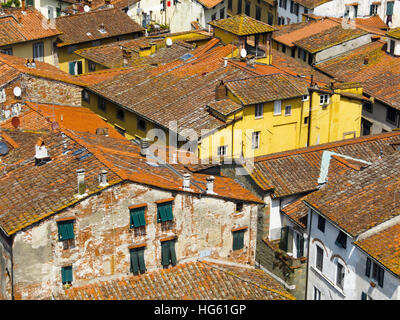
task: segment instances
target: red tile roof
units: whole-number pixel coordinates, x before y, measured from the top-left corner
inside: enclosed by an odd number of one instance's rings
[[[0,15],[0,46],[4,46],[29,41],[37,40],[60,35],[62,33],[36,9],[28,7],[24,11],[20,8],[3,8],[4,15]]]
[[[294,2],[298,3],[299,4],[308,9],[313,9],[325,3],[332,1],[333,0],[295,0]]]
[[[284,288],[262,270],[246,267],[226,265],[222,263],[204,262],[189,262],[177,265],[171,268],[158,270],[136,276],[131,276],[114,280],[105,281],[67,289],[58,299],[81,300],[206,300],[294,300],[293,296],[287,292]]]
[[[85,12],[72,15],[62,16],[56,18],[56,23],[57,29],[61,30],[64,33],[58,37],[62,42],[57,44],[59,47],[90,41],[117,36],[122,35],[136,33],[142,33],[145,29],[130,18],[127,14],[116,8],[108,8],[110,9],[95,10],[87,13]],[[105,32],[100,32],[100,26],[104,25]]]
[[[319,190],[312,193],[305,198],[304,201],[329,220],[353,237],[355,237],[374,227],[399,215],[400,213],[400,202],[397,197],[398,191],[400,188],[400,179],[398,174],[400,167],[400,153],[396,152],[389,155],[384,155],[382,159],[376,161],[369,167],[359,172],[352,172],[341,178],[324,186]]]
[[[201,4],[208,9],[210,9],[214,7],[224,1],[222,0],[199,0],[200,5]]]
[[[254,165],[248,167],[252,177],[263,191],[273,190],[272,197],[276,198],[313,191],[318,188],[318,179],[320,175],[321,159],[324,149],[355,158],[371,162],[375,161],[379,158],[381,151],[386,155],[393,154],[395,150],[390,144],[400,142],[400,132],[397,131],[345,140],[288,151],[278,153],[254,158]]]

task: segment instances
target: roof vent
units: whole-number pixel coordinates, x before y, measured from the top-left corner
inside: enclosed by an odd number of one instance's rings
[[[209,194],[215,194],[214,189],[213,191],[214,187],[214,183],[215,177],[213,176],[208,176],[206,179],[207,183],[206,181],[206,192]]]
[[[140,154],[143,156],[147,156],[149,150],[150,144],[150,140],[146,138],[145,138],[141,140],[140,141]]]
[[[38,166],[44,165],[46,163],[52,160],[50,158],[48,155],[47,149],[42,138],[39,138],[35,146],[35,165]]]
[[[86,191],[85,178],[85,170],[83,169],[78,169],[77,172],[77,176],[78,194],[79,196],[83,196],[84,195]]]
[[[190,179],[191,175],[187,173],[183,175],[183,190],[190,190]]]
[[[107,172],[108,174],[107,170],[101,170],[100,174],[99,175],[99,186],[103,187],[104,186],[108,185],[107,178]]]
[[[101,25],[100,23],[99,29],[98,29],[100,33],[104,33],[103,34],[107,32],[103,23]]]
[[[368,65],[369,61],[369,57],[368,56],[364,56],[364,60],[363,63],[364,65]]]

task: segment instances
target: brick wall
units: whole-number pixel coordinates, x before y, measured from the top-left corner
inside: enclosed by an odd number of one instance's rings
[[[85,285],[89,280],[113,278],[130,274],[130,266],[129,245],[146,244],[144,255],[147,272],[161,267],[161,239],[172,236],[177,236],[175,247],[178,263],[197,259],[202,251],[209,251],[209,257],[254,265],[255,255],[257,206],[245,204],[242,212],[235,214],[235,203],[221,199],[202,196],[201,198],[185,193],[174,194],[170,192],[130,183],[112,187],[86,200],[17,234],[13,245],[15,273],[15,290],[17,299],[29,299],[50,298],[52,293],[62,289],[61,278],[61,266],[72,265],[73,271],[73,285]],[[63,249],[63,243],[57,240],[57,218],[75,216],[74,228],[75,236],[75,248]],[[175,197],[173,205],[174,225],[171,231],[162,231],[160,224],[156,220],[157,207],[155,201]],[[129,205],[147,203],[146,220],[146,234],[138,236],[129,227]],[[245,248],[232,252],[232,228],[248,226],[244,236]]]

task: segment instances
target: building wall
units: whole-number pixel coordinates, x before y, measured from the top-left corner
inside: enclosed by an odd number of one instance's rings
[[[271,25],[277,24],[277,9],[276,5],[271,5],[261,0],[249,0],[250,6],[250,12],[249,16],[256,19],[256,6],[260,7],[261,13],[261,17],[260,21],[267,23]],[[240,13],[245,13],[245,0],[242,0],[241,11],[239,9],[239,0],[232,0],[232,9],[227,8],[230,15],[235,15]],[[272,15],[272,24],[268,17],[268,15]]]
[[[384,278],[384,284],[382,288],[377,285],[374,287],[370,286],[370,279],[365,276],[366,256],[356,247],[351,243],[355,240],[347,236],[347,249],[341,248],[334,244],[339,231],[334,225],[327,221],[325,223],[325,232],[321,232],[317,227],[318,219],[318,214],[314,212],[312,214],[311,225],[309,259],[309,263],[307,299],[313,299],[314,287],[321,291],[321,300],[361,300],[361,292],[365,292],[375,300],[394,299],[399,299],[399,279],[385,269]],[[339,288],[336,284],[336,270],[338,260],[345,266],[345,277],[343,289]],[[322,273],[315,267],[316,263],[316,247],[317,245],[324,249],[323,268]],[[311,216],[311,211],[308,215]]]
[[[145,260],[147,271],[161,268],[161,239],[177,236],[175,248],[177,257],[177,263],[198,259],[200,255],[253,265],[255,257],[257,205],[245,204],[242,212],[235,213],[235,202],[204,196],[199,197],[184,193],[175,194],[171,192],[132,183],[127,183],[109,188],[56,215],[50,217],[16,234],[13,246],[14,257],[16,298],[23,299],[51,298],[52,293],[62,289],[61,278],[61,266],[72,265],[73,271],[73,285],[80,286],[94,280],[101,280],[118,277],[130,274],[130,261],[129,246],[145,244]],[[159,223],[156,222],[157,211],[155,201],[169,198],[176,196],[173,205],[174,225],[172,230],[163,232]],[[64,250],[61,242],[57,240],[57,218],[74,217],[75,248]],[[129,226],[129,205],[147,203],[146,218],[146,235],[136,236]],[[244,235],[245,248],[232,252],[232,228],[249,226]]]
[[[389,107],[376,100],[372,105],[372,112],[367,111],[363,107],[362,115],[365,119],[372,123],[371,129],[370,130],[370,134],[375,134],[392,131],[394,128],[398,128],[400,126],[396,123],[392,123],[387,121],[387,110]]]
[[[12,300],[12,261],[11,250],[10,239],[6,238],[3,232],[0,229],[0,300]]]

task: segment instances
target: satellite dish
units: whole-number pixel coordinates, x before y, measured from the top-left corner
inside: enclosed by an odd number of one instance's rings
[[[17,86],[15,88],[14,86],[13,93],[16,97],[22,96],[21,95],[21,88]]]
[[[167,46],[171,46],[172,45],[172,41],[171,38],[167,38],[166,40],[166,44]]]
[[[84,12],[89,12],[90,11],[90,7],[87,5],[85,5],[84,8]]]
[[[242,50],[241,48],[240,55],[243,59],[244,58],[247,56],[247,52],[246,49],[243,48]]]
[[[12,126],[16,129],[18,128],[20,124],[20,120],[19,117],[16,116],[12,118],[11,121]]]
[[[52,121],[51,127],[53,131],[54,131],[60,128],[59,124],[57,123],[59,122],[54,121],[53,123]]]
[[[1,141],[0,144],[0,155],[6,155],[8,153],[9,149],[7,145],[4,141]]]

